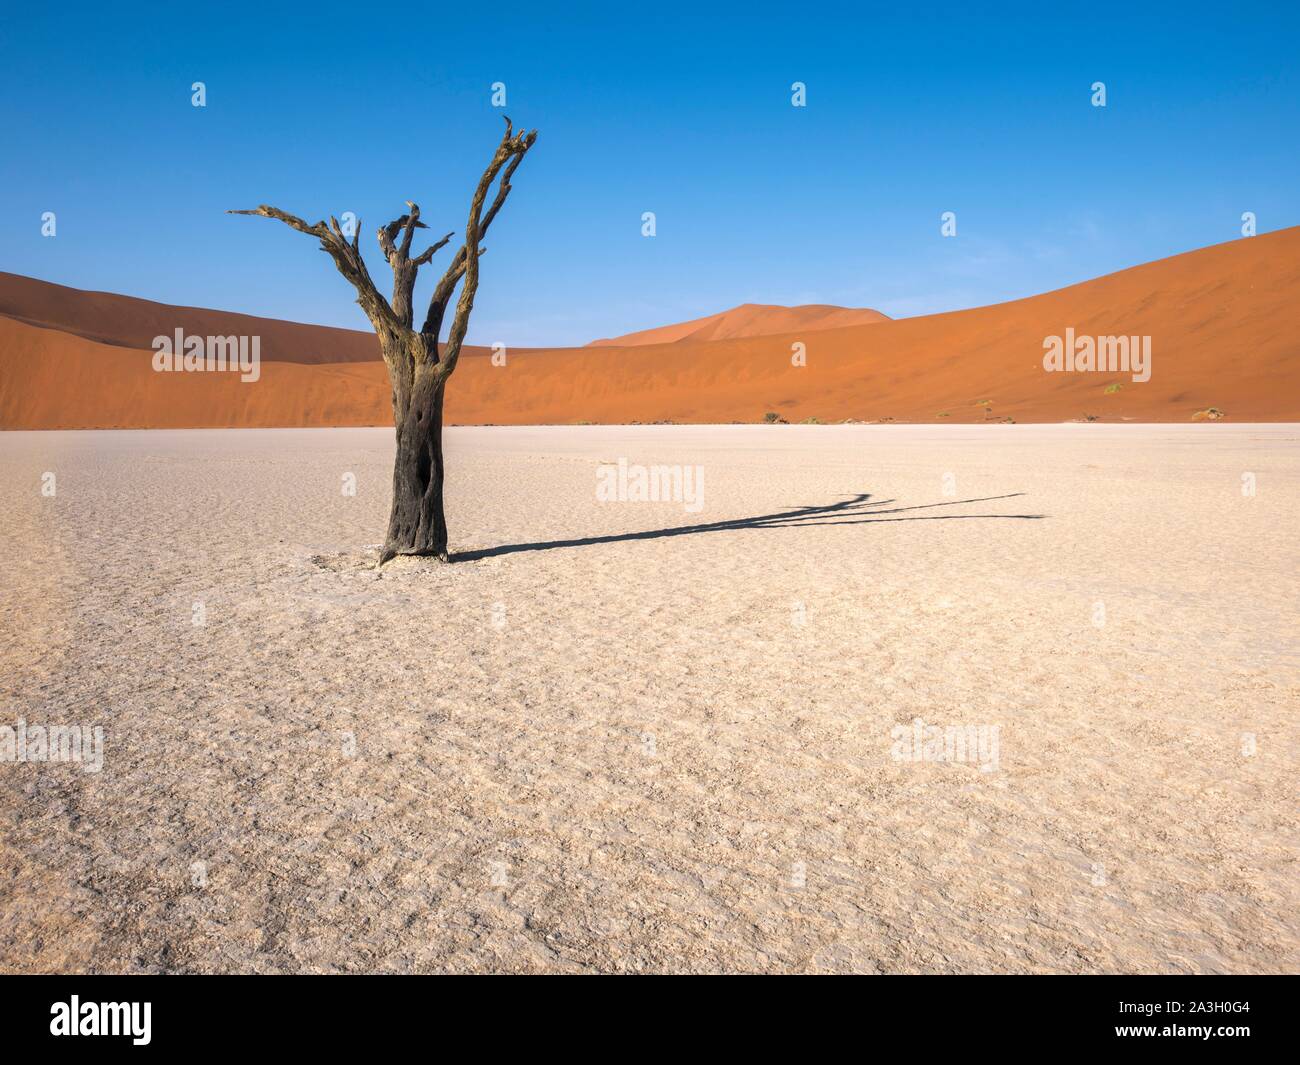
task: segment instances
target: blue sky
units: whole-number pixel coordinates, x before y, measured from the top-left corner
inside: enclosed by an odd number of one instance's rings
[[[270,221],[224,215],[224,210],[267,202],[312,219],[349,210],[361,216],[374,274],[384,270],[372,232],[416,199],[433,234],[463,227],[470,192],[502,130],[489,86],[502,80],[514,122],[541,130],[489,242],[470,340],[518,345],[568,344],[711,313],[744,302],[850,304],[907,317],[1017,298],[1240,235],[1241,212],[1255,211],[1261,233],[1300,223],[1300,16],[1295,5],[1075,5],[1053,14],[1040,4],[974,10],[975,5],[572,5],[562,14],[535,4],[325,4],[57,6],[0,14],[0,115],[7,149],[0,157],[0,269],[80,287],[311,322],[367,328],[346,284],[310,239]],[[940,237],[941,212],[957,213],[957,237]],[[207,84],[207,107],[191,107],[191,82]],[[57,213],[57,237],[40,236],[43,211]],[[807,84],[807,107],[791,107],[792,82]],[[656,212],[657,236],[641,237],[642,212]],[[1091,106],[1091,84],[1106,83],[1107,107]]]

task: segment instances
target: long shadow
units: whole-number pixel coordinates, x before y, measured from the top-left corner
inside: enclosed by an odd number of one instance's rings
[[[451,561],[471,561],[514,553],[558,549],[728,530],[863,524],[886,521],[985,519],[1039,520],[1046,516],[1039,514],[952,514],[903,517],[882,517],[907,512],[1014,498],[1026,494],[1019,492],[1002,495],[895,508],[887,510],[875,509],[897,502],[893,499],[870,502],[870,493],[855,494],[841,502],[822,506],[802,507],[774,513],[738,519],[600,536],[517,544],[453,553]]]

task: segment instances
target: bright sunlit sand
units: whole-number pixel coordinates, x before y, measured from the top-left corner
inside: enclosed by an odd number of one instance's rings
[[[392,429],[7,433],[0,436],[0,724],[103,726],[103,764],[8,764],[0,777],[0,969],[7,971],[449,971],[1278,972],[1300,965],[1293,852],[1300,430],[1291,424],[1210,426],[640,427],[449,429],[447,439],[452,565],[409,559],[373,568],[388,514]],[[634,489],[598,499],[600,472],[633,469],[703,472],[700,498],[638,503]]]

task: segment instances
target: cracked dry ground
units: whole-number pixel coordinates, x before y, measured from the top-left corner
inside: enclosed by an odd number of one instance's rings
[[[402,560],[377,573],[372,548],[385,527],[392,435],[389,430],[0,433],[0,722],[103,725],[104,767],[0,763],[0,970],[108,972],[319,971],[1283,971],[1297,967],[1295,732],[1300,435],[1293,426],[1039,426],[450,429],[448,501],[455,565]],[[703,466],[706,505],[598,503],[595,468],[618,460]],[[999,726],[999,765],[895,761],[890,729],[918,718],[929,724]],[[57,496],[40,495],[42,472],[57,473]],[[1257,495],[1241,494],[1244,471],[1256,473]]]

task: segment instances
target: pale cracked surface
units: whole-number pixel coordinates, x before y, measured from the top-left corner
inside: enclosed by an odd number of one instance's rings
[[[507,551],[453,564],[399,561],[379,575],[365,561],[386,523],[392,432],[378,430],[0,433],[0,721],[104,726],[103,772],[67,765],[0,763],[0,969],[7,971],[1085,971],[1270,972],[1297,968],[1296,705],[1300,433],[1295,426],[477,428],[449,430],[449,519],[454,550],[596,538],[593,542]],[[702,464],[706,505],[596,502],[597,462]],[[929,724],[1000,726],[998,767],[894,760],[890,729],[919,717]],[[864,492],[864,506],[747,526],[740,519],[844,502]],[[624,534],[711,522],[736,524],[677,535],[624,538]],[[57,496],[41,496],[42,472],[56,473]]]

